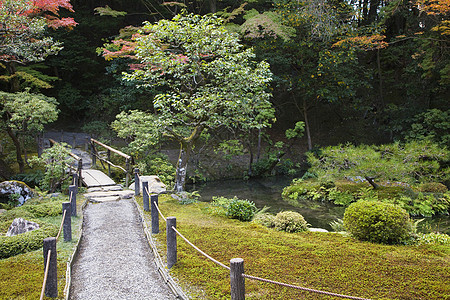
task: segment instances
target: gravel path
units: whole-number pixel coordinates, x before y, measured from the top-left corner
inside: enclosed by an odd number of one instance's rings
[[[83,237],[80,246],[80,250],[72,270],[71,300],[81,299],[85,300],[98,299],[151,299],[155,300],[176,299],[158,273],[151,251],[144,234],[139,218],[137,210],[133,202],[129,200],[118,201],[95,204],[90,203],[84,210]]]

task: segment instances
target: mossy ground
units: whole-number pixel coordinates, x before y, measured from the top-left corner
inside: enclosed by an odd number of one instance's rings
[[[362,242],[334,233],[314,233],[310,232],[290,234],[269,229],[256,224],[229,219],[208,214],[205,203],[181,205],[165,194],[158,199],[164,216],[176,216],[178,230],[201,249],[227,266],[231,258],[239,257],[244,259],[246,274],[306,287],[355,296],[377,299],[450,299],[450,247],[441,245],[401,246],[390,246]],[[170,271],[173,276],[178,279],[183,288],[191,293],[194,299],[229,299],[229,271],[209,261],[178,237],[178,262]],[[246,299],[334,299],[333,297],[310,293],[246,279]],[[165,252],[165,223],[160,219],[160,234],[154,236],[157,240],[163,257]]]
[[[44,272],[43,250],[41,248],[37,250],[0,260],[0,299],[39,299],[42,287]],[[70,256],[73,252],[80,235],[81,221],[81,217],[72,217],[72,242],[63,242],[63,232],[57,244],[58,274],[58,299],[64,299],[64,290],[66,282],[66,272],[67,262]],[[62,219],[62,214],[58,216],[40,217],[39,219],[47,223],[53,224],[59,227]],[[81,211],[81,205],[84,200],[81,197],[77,202],[77,211]],[[55,299],[45,297],[43,299]],[[68,201],[66,198],[64,201]]]

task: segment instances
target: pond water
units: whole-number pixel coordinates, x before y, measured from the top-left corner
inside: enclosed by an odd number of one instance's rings
[[[265,178],[248,180],[249,181],[237,180],[216,181],[198,185],[192,185],[187,187],[189,191],[197,190],[202,196],[200,200],[208,202],[211,201],[213,196],[223,196],[229,198],[236,196],[241,199],[246,199],[254,202],[259,210],[265,206],[270,207],[268,212],[275,214],[281,211],[296,211],[303,215],[305,219],[312,227],[323,228],[332,231],[329,223],[343,217],[345,209],[344,207],[322,202],[303,200],[294,205],[282,199],[281,195],[282,189],[291,183],[292,178],[286,177],[269,177]],[[442,217],[428,218],[419,223],[419,230],[424,232],[437,231],[450,234],[450,216],[440,216]]]

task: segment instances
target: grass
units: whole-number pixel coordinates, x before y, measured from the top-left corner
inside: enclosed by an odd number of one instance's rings
[[[241,222],[207,214],[207,204],[201,203],[182,205],[165,194],[158,199],[164,216],[176,216],[178,230],[198,247],[227,266],[231,258],[242,257],[245,263],[245,273],[251,275],[291,284],[343,294],[374,299],[450,299],[450,247],[442,245],[398,246],[381,245],[362,242],[334,233],[314,233],[310,232],[291,234],[272,230],[253,223]],[[193,299],[229,299],[229,271],[209,261],[179,238],[178,243],[178,262],[170,271],[184,289],[190,293]],[[335,299],[334,297],[315,294],[246,279],[246,299]],[[160,234],[154,236],[158,242],[161,254],[165,254],[165,223],[160,219]]]
[[[37,250],[0,260],[0,299],[39,299],[42,287],[44,271],[43,248]],[[57,244],[58,278],[58,299],[64,299],[64,290],[66,282],[66,271],[67,261],[73,252],[80,235],[81,221],[81,217],[72,217],[72,242],[63,242],[63,232]],[[48,223],[54,224],[59,227],[62,219],[62,214],[58,216],[36,218]],[[77,201],[77,211],[81,211],[82,198]],[[52,298],[44,297],[44,299],[56,299]]]

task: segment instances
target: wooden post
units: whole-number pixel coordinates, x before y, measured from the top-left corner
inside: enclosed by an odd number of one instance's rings
[[[158,234],[159,232],[159,215],[158,211],[156,207],[158,204],[158,195],[152,195],[150,196],[151,202],[151,220],[152,234]]]
[[[63,215],[65,210],[66,212],[66,213],[63,225],[64,237],[64,241],[67,242],[72,240],[71,220],[71,203],[69,202],[63,202],[62,205]]]
[[[167,217],[166,224],[166,232],[167,254],[167,266],[169,269],[174,265],[176,264],[177,260],[177,235],[175,231],[174,231],[172,227],[176,228],[176,218],[174,217]]]
[[[92,164],[92,168],[95,168],[96,164],[95,146],[94,142],[91,141],[91,150]]]
[[[108,148],[107,153],[107,159],[109,163],[111,160],[111,152]],[[108,162],[108,176],[111,177],[111,166]]]
[[[44,271],[48,258],[49,260],[49,265],[47,279],[45,287],[45,295],[48,297],[56,298],[58,294],[57,283],[58,278],[57,275],[57,260],[56,241],[56,237],[48,237],[43,240],[43,245],[44,267]],[[48,253],[50,249],[51,250],[50,259],[48,257]]]
[[[78,167],[77,171],[78,175],[78,179],[77,186],[81,186],[82,184],[82,170],[83,162],[81,158],[78,161]]]
[[[130,167],[130,162],[128,158],[126,160],[126,172],[125,177],[126,175],[125,182],[125,187],[128,188],[129,184]]]
[[[74,185],[70,185],[69,188],[69,194],[71,206],[71,215],[73,216],[77,216],[76,200],[77,192],[77,187]]]
[[[149,202],[149,196],[150,196],[148,192],[148,182],[146,181],[144,181],[142,182],[143,186],[143,205],[144,211],[150,211]],[[153,212],[152,213],[152,218],[153,216]],[[153,210],[153,206],[152,209]]]
[[[135,179],[135,196],[136,196],[140,195],[140,184],[139,173],[139,169],[137,168],[134,169]]]
[[[241,258],[234,258],[230,260],[230,275],[231,295],[231,299],[234,300],[245,300],[245,280],[243,276],[242,275],[244,272],[244,260]]]

